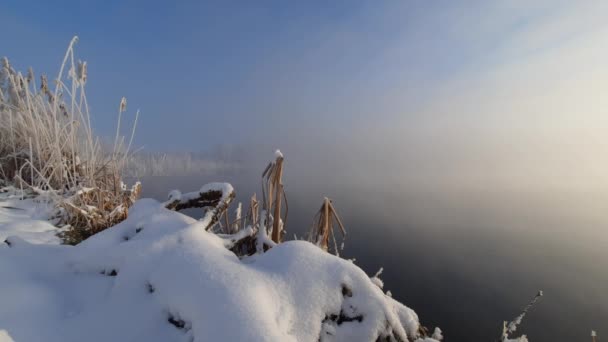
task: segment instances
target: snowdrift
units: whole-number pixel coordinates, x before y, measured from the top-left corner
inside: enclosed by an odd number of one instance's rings
[[[179,213],[165,209],[161,203],[149,198],[134,203],[127,220],[88,239],[76,246],[57,245],[42,241],[29,242],[17,236],[10,236],[0,247],[0,341],[199,341],[438,341],[442,333],[437,329],[433,338],[422,336],[418,317],[413,311],[389,297],[356,265],[325,252],[308,242],[296,241],[282,243],[264,253],[240,259],[225,247],[225,240],[201,228],[201,222]]]

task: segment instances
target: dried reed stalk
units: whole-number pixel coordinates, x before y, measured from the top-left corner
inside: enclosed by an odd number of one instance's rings
[[[251,231],[251,234],[248,235],[235,244],[231,250],[239,257],[251,255],[257,253],[257,241],[262,231],[260,229],[258,214],[259,216],[259,206],[255,192],[250,199],[249,207],[245,216],[240,218],[240,211],[238,208],[234,226],[241,223],[238,230],[232,234],[236,235],[240,234],[244,231],[247,232]]]
[[[271,240],[276,243],[280,243],[284,234],[283,228],[286,222],[288,209],[287,202],[282,181],[284,157],[277,151],[275,161],[268,164],[262,175],[262,183],[263,207],[266,214],[266,224],[272,224]],[[284,201],[285,209],[285,214],[281,218],[281,209]]]
[[[325,197],[322,205],[320,209],[317,213],[313,221],[313,225],[309,234],[309,241],[314,243],[325,251],[329,250],[330,237],[333,238],[335,251],[337,254],[337,245],[335,237],[333,233],[334,225],[334,221],[338,225],[343,237],[346,235],[346,231],[342,222],[330,199]]]
[[[502,334],[499,340],[501,342],[506,342],[511,341],[510,336],[512,334],[516,331],[518,326],[522,323],[523,319],[530,310],[540,301],[543,296],[543,291],[539,291],[532,301],[528,303],[528,304],[519,315],[509,322],[503,322],[503,329]],[[518,339],[515,341],[519,341],[519,337]]]
[[[259,206],[255,192],[250,199],[249,206],[249,207],[243,219],[243,227],[245,227],[249,225],[257,229],[258,221]]]
[[[280,217],[281,217],[281,203],[283,187],[282,181],[283,163],[283,157],[279,156],[276,160],[276,170],[275,177],[274,181],[276,194],[275,199],[274,212],[273,217],[278,218],[273,221],[273,228],[271,236],[272,240],[276,243],[281,242],[282,236],[281,232],[282,228]]]

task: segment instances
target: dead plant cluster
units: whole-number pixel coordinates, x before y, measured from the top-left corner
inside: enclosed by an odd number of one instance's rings
[[[56,205],[55,222],[59,225],[69,225],[70,232],[64,242],[75,243],[92,234],[113,225],[126,217],[127,210],[139,193],[139,187],[126,191],[121,181],[123,170],[130,154],[130,148],[137,119],[136,114],[128,145],[119,133],[122,114],[126,109],[126,99],[122,100],[119,107],[118,127],[113,149],[108,151],[93,133],[85,89],[87,78],[87,62],[75,61],[74,44],[78,41],[76,36],[69,45],[57,77],[51,81],[43,74],[38,83],[31,67],[25,74],[15,70],[6,57],[2,59],[0,67],[0,179],[5,186],[13,186]]]
[[[74,245],[107,228],[115,225],[126,219],[128,215],[128,211],[132,204],[138,199],[141,192],[141,183],[138,182],[129,189],[123,186],[120,190],[111,191],[98,188],[89,188],[80,190],[62,202],[55,218],[54,218],[56,224],[65,228],[58,234],[64,243]]]
[[[239,257],[263,252],[283,241],[288,211],[288,204],[282,181],[284,165],[284,157],[278,150],[275,154],[275,160],[269,163],[262,174],[262,199],[261,204],[255,193],[251,196],[246,214],[242,216],[242,203],[238,204],[234,217],[230,218],[229,206],[235,196],[234,188],[218,184],[209,184],[199,191],[182,195],[179,191],[175,190],[170,193],[168,201],[164,204],[167,209],[180,210],[190,208],[203,208],[205,213],[202,219],[205,229],[213,232],[231,242],[231,248]],[[346,231],[331,201],[325,197],[321,208],[315,219],[310,231],[308,240],[326,251],[330,251],[330,240],[334,244],[333,253],[338,254],[339,250],[333,231],[336,223],[344,237]]]

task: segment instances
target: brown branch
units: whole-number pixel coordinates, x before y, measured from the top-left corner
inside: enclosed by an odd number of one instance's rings
[[[206,192],[200,193],[201,192],[195,193],[195,192],[184,194],[185,199],[176,199],[172,201],[165,203],[165,207],[171,210],[178,211],[190,208],[197,208],[216,207],[220,202],[223,196],[222,191],[216,190],[211,190]]]

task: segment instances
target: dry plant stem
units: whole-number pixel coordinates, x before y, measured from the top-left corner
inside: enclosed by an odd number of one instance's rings
[[[228,210],[226,210],[224,211],[225,227],[225,232],[226,234],[230,234],[232,233],[231,229],[231,225],[229,223]]]
[[[197,193],[196,197],[185,199],[179,199],[168,202],[164,204],[166,208],[175,211],[179,211],[190,208],[201,208],[216,207],[219,203],[223,195],[222,191],[214,190],[209,190],[211,191]]]
[[[501,337],[498,341],[505,342],[510,341],[509,335],[515,332],[517,328],[521,323],[528,312],[539,302],[543,295],[543,291],[539,291],[532,301],[528,303],[528,305],[524,308],[522,312],[510,322],[503,322],[503,329]]]
[[[283,157],[278,156],[276,160],[276,172],[274,182],[276,190],[275,200],[274,207],[274,213],[273,217],[275,218],[273,222],[272,240],[276,243],[280,243],[282,235],[281,234],[281,200],[283,192],[282,176],[283,166]]]
[[[239,202],[237,208],[235,212],[235,218],[233,223],[231,226],[234,232],[238,232],[239,231],[241,227],[245,227],[242,225],[242,204],[243,203]]]
[[[323,208],[323,219],[324,217],[323,224],[323,234],[322,245],[325,250],[329,249],[328,248],[329,236],[332,226],[331,228],[330,223],[329,217],[330,219],[329,206],[329,200],[327,197],[324,199]]]
[[[275,178],[274,177],[275,163],[271,162],[264,171],[262,175],[262,185],[263,205],[263,209],[266,214],[266,221],[267,223],[271,221],[270,216],[270,209],[272,205],[273,201],[273,188],[272,190],[273,184],[271,180]]]
[[[331,201],[332,200],[327,199],[327,202],[330,210],[337,223],[340,228],[343,235],[346,235],[346,231],[344,226]]]
[[[282,182],[283,166],[283,159],[282,155],[278,155],[275,161],[268,164],[262,175],[262,185],[263,207],[266,224],[264,228],[270,230],[271,240],[275,243],[281,242],[283,234],[283,227],[287,219],[287,202]],[[284,202],[285,214],[281,218],[281,210]]]
[[[258,227],[258,218],[259,206],[256,195],[254,192],[250,200],[250,208],[249,210],[251,223],[253,227]]]
[[[326,251],[329,250],[330,239],[333,239],[333,243],[336,255],[338,253],[337,242],[333,230],[334,221],[337,223],[343,236],[346,236],[346,231],[336,211],[329,198],[325,197],[322,205],[315,217],[313,221],[313,225],[309,234],[309,241],[315,244]]]

